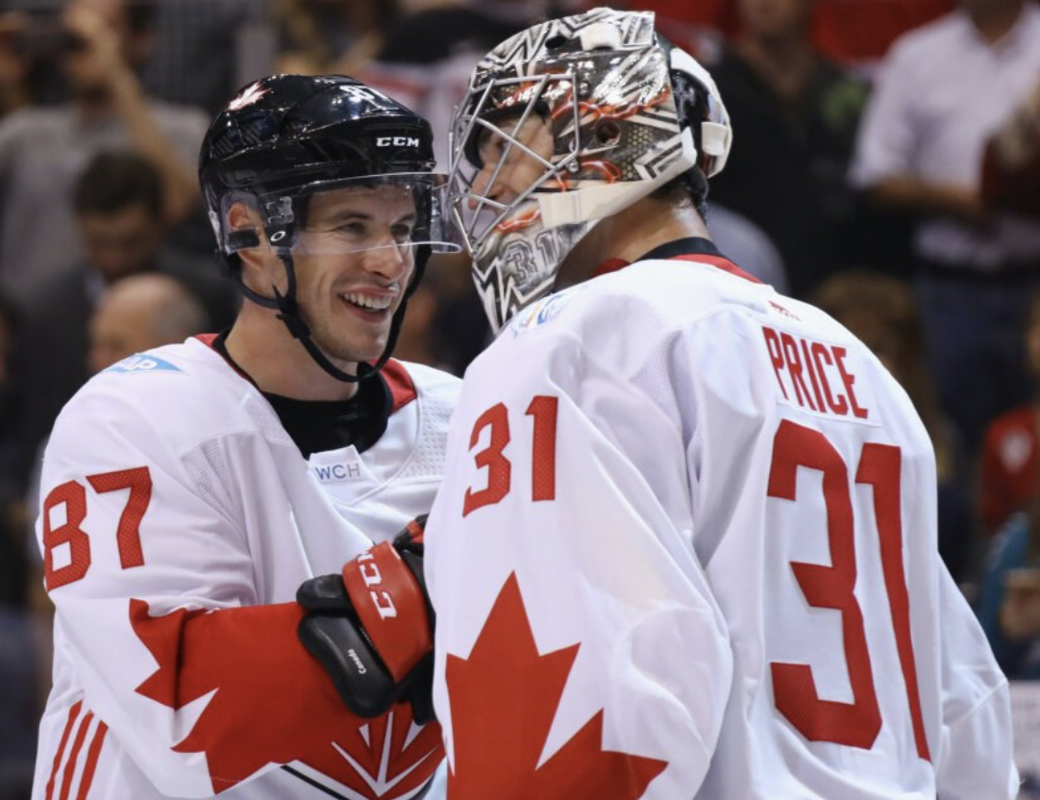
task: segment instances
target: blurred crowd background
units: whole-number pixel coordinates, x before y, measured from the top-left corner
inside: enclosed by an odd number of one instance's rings
[[[659,30],[697,56],[712,71],[731,115],[736,142],[726,170],[711,183],[708,224],[723,253],[777,289],[825,308],[867,343],[901,382],[933,437],[937,455],[941,554],[978,614],[1009,678],[1040,678],[1040,183],[1040,6],[1033,0],[618,0],[612,5],[656,11]],[[138,351],[230,325],[238,300],[219,268],[194,176],[197,151],[210,118],[239,87],[270,72],[347,73],[377,86],[430,119],[439,136],[438,158],[445,169],[447,121],[476,59],[501,40],[538,20],[591,7],[582,0],[0,0],[0,800],[28,798],[37,719],[50,682],[50,611],[34,536],[40,455],[57,412],[89,376]],[[410,309],[396,355],[461,373],[489,339],[463,257],[444,257],[433,263]]]

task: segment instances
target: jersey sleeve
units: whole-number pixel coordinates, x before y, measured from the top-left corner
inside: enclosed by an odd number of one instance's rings
[[[1013,800],[1018,796],[1019,778],[1013,759],[1012,725],[1008,684],[996,663],[982,630],[966,601],[945,568],[940,565],[941,575],[939,599],[942,631],[942,732],[940,753],[936,763],[937,795],[942,800]]]
[[[56,607],[55,629],[56,661],[66,668],[58,676],[54,693],[63,694],[71,715],[93,713],[160,793],[181,797],[208,797],[295,759],[314,763],[333,741],[365,724],[345,709],[325,673],[297,641],[296,628],[303,614],[296,603],[257,605],[255,569],[244,527],[248,514],[234,514],[234,502],[215,503],[216,492],[201,485],[162,431],[163,422],[111,393],[86,391],[75,399],[58,420],[45,456],[42,483],[43,502],[36,530],[44,557],[46,587]],[[396,707],[401,717],[410,716],[407,707]]]
[[[581,796],[623,798],[692,797],[703,779],[718,736],[731,682],[731,657],[726,627],[684,531],[666,508],[673,500],[650,486],[638,460],[649,460],[683,480],[684,454],[680,431],[634,387],[588,357],[577,338],[565,334],[531,348],[505,348],[497,361],[482,360],[467,373],[449,441],[446,477],[431,515],[426,537],[428,580],[437,614],[435,700],[449,750],[451,800],[491,797],[565,797],[569,787],[581,787]]]

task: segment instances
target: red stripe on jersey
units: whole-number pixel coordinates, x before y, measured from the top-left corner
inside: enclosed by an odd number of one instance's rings
[[[409,403],[417,399],[417,392],[414,383],[403,365],[394,359],[389,359],[381,371],[391,393],[392,399],[392,406],[391,413],[398,411]]]
[[[417,399],[418,394],[413,381],[402,364],[394,359],[389,359],[381,371],[391,393],[392,401],[391,413],[398,411],[409,403]],[[199,334],[194,337],[211,349],[219,334]],[[253,383],[252,378],[242,371],[233,363],[229,361],[229,365],[240,375]]]
[[[618,271],[630,265],[631,262],[618,258],[613,259],[609,259],[601,264],[595,270],[592,277],[596,277],[613,272]]]
[[[50,777],[46,787],[46,800],[51,800],[56,776],[73,726],[81,710],[82,704],[82,700],[76,703],[70,708],[68,718],[54,760]]]
[[[94,715],[91,711],[82,719],[68,760],[63,775],[61,792],[59,796],[59,800],[67,800],[69,795],[80,751],[85,740],[87,732]]]
[[[88,751],[88,755],[76,800],[86,800],[92,783],[100,753],[107,733],[107,725],[100,721]]]
[[[229,358],[215,348],[214,343],[220,334],[211,333],[207,334],[199,334],[194,337],[219,355],[233,370],[237,374],[259,389],[251,377]]]
[[[733,275],[755,283],[762,283],[758,279],[738,267],[726,258],[705,254],[685,254],[661,260],[679,260],[707,264]],[[601,264],[593,273],[593,278],[621,270],[632,264],[622,259],[609,259]]]
[[[762,283],[758,279],[741,269],[727,259],[716,256],[699,254],[684,255],[676,256],[668,260],[680,260],[698,263],[703,263],[708,264],[728,273],[754,283]]]

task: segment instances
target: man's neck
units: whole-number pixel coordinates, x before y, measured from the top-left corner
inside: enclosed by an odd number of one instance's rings
[[[325,372],[308,354],[301,343],[291,337],[281,321],[276,318],[275,312],[246,300],[226,340],[227,352],[239,368],[248,374],[261,391],[299,400],[347,400],[356,393],[357,384],[340,381]],[[352,374],[356,372],[356,364],[334,362],[337,367]]]
[[[556,283],[557,290],[590,279],[598,267],[612,258],[633,262],[660,245],[683,238],[694,237],[710,238],[708,230],[700,215],[692,205],[677,206],[667,200],[647,197],[621,212],[600,221],[567,257],[561,267]]]
[[[982,38],[990,45],[995,44],[1014,28],[1024,9],[1024,0],[1000,0],[968,12],[969,16]]]
[[[78,116],[85,121],[90,122],[107,119],[113,116],[115,112],[115,108],[111,92],[100,89],[96,91],[88,91],[74,95],[72,102]]]

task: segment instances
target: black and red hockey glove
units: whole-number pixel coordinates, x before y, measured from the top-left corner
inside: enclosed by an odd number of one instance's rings
[[[434,719],[432,695],[434,617],[424,582],[422,537],[426,519],[426,514],[409,523],[393,542],[380,543],[346,564],[340,574],[324,575],[306,581],[298,588],[297,601],[308,612],[298,626],[298,635],[305,648],[324,666],[346,707],[361,717],[381,717],[395,701],[410,701],[415,721],[421,725]]]

